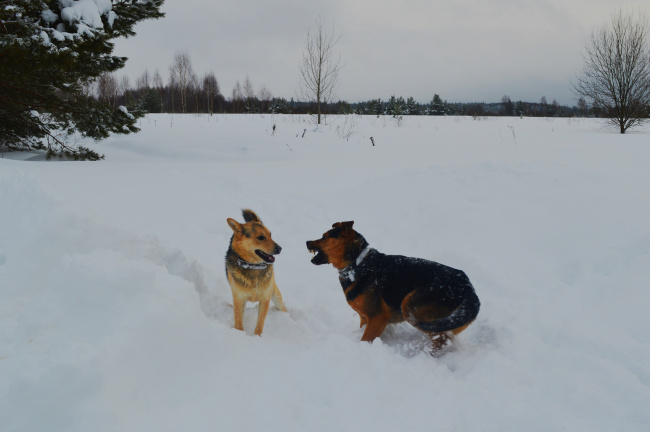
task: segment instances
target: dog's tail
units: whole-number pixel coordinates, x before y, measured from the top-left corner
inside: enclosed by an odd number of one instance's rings
[[[480,302],[475,292],[474,288],[470,284],[467,288],[466,293],[462,302],[449,316],[432,321],[418,321],[411,324],[417,328],[428,333],[437,333],[461,329],[470,324],[477,317],[480,307]]]

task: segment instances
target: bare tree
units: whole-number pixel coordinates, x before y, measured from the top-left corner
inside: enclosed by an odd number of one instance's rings
[[[117,80],[113,74],[104,72],[100,75],[97,80],[97,88],[98,98],[102,101],[106,103],[114,109],[116,108],[116,101],[118,90],[118,85]]]
[[[267,112],[268,110],[273,96],[266,86],[263,85],[261,89],[259,91],[259,98],[262,105],[262,110],[263,112]]]
[[[195,112],[199,114],[199,96],[201,93],[201,86],[198,78],[196,74],[192,72],[190,76],[189,93],[194,95],[195,103]]]
[[[123,104],[127,106],[129,105],[131,96],[130,92],[131,88],[130,81],[129,77],[125,74],[120,80],[118,88],[118,93],[122,95],[123,99]]]
[[[300,91],[301,97],[307,101],[316,103],[317,124],[321,124],[322,110],[322,105],[334,99],[334,94],[338,79],[338,75],[342,66],[340,54],[336,51],[336,47],[341,38],[341,32],[333,28],[326,28],[323,20],[319,17],[316,22],[316,30],[308,32],[305,47],[300,65],[300,72],[301,76]]]
[[[559,114],[560,110],[560,106],[556,99],[553,99],[551,106],[552,113],[555,117],[556,116]]]
[[[589,111],[589,108],[587,103],[583,97],[580,97],[578,100],[577,105],[580,115],[583,116],[587,115]]]
[[[156,89],[160,97],[160,108],[161,112],[164,112],[164,104],[163,100],[164,86],[163,80],[158,70],[156,70],[153,75],[152,79],[154,88]]]
[[[255,96],[254,88],[250,79],[248,75],[247,75],[244,81],[242,90],[243,92],[243,96],[246,102],[246,109],[249,113],[253,111],[253,103]]]
[[[150,78],[149,73],[146,69],[145,71],[141,76],[136,79],[135,88],[137,92],[139,97],[142,98],[144,94],[150,87]]]
[[[543,116],[541,117],[546,117],[548,114],[548,105],[547,98],[544,96],[542,96],[540,100],[541,113],[539,115]]]
[[[125,75],[121,78],[119,86],[122,94],[123,94],[130,90],[131,88],[129,76]]]
[[[163,80],[158,70],[157,69],[154,73],[152,80],[153,82],[153,86],[157,89],[162,89],[164,86]]]
[[[209,113],[212,114],[214,111],[214,100],[220,93],[219,86],[215,74],[211,71],[204,76],[203,83],[203,91],[206,97],[207,101],[207,108]]]
[[[170,103],[171,113],[175,113],[175,99],[176,91],[178,87],[178,84],[175,77],[174,78],[174,74],[170,73],[169,84],[168,83],[169,93]]]
[[[178,88],[180,92],[182,113],[187,113],[187,95],[192,79],[193,71],[188,52],[177,52],[174,57],[172,65],[170,67],[170,76],[171,80]]]
[[[232,95],[233,111],[236,112],[241,112],[240,109],[243,100],[242,91],[241,85],[239,80],[238,79],[232,91]]]
[[[621,10],[612,16],[611,22],[591,34],[583,55],[584,65],[582,73],[573,85],[575,93],[593,102],[593,107],[603,112],[615,126],[619,127],[621,135],[631,127],[639,124],[646,119],[650,102],[650,31],[647,18],[641,11],[634,13],[626,13]]]

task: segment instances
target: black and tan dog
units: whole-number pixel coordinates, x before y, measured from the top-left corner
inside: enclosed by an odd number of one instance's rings
[[[275,255],[280,253],[281,247],[272,240],[271,233],[262,223],[258,216],[252,210],[246,209],[242,211],[245,223],[241,224],[231,218],[226,219],[228,224],[234,232],[225,259],[227,277],[232,291],[233,299],[235,328],[243,331],[243,318],[246,302],[259,302],[258,316],[255,331],[255,335],[261,335],[271,300],[280,311],[286,312],[281,295],[274,278],[273,264],[275,260]]]
[[[434,354],[446,345],[450,338],[464,330],[476,317],[479,311],[480,303],[473,287],[464,272],[427,260],[395,255],[386,255],[371,248],[365,238],[352,228],[354,222],[337,222],[319,240],[307,241],[307,248],[315,255],[311,262],[318,265],[331,263],[339,272],[339,279],[348,303],[360,316],[361,326],[366,325],[361,341],[372,341],[383,333],[387,324],[400,322],[405,320],[418,329],[429,334],[432,338]]]

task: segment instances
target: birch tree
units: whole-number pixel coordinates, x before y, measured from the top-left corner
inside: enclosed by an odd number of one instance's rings
[[[300,90],[301,97],[308,102],[315,102],[316,109],[317,124],[321,124],[323,113],[323,105],[334,99],[339,73],[342,67],[340,54],[337,50],[337,46],[341,38],[341,33],[333,27],[326,27],[324,20],[318,17],[315,29],[308,31],[300,67],[300,73],[301,77]]]
[[[214,100],[220,93],[220,91],[217,79],[213,72],[209,72],[204,76],[203,83],[203,91],[205,94],[207,102],[207,108],[209,113],[212,114],[214,111]]]
[[[179,89],[182,113],[187,113],[187,101],[188,91],[190,87],[194,73],[189,55],[187,52],[182,51],[176,53],[171,66],[170,67],[170,79],[175,85]]]

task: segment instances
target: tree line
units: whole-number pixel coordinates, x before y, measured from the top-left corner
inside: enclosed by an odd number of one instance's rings
[[[380,98],[351,103],[346,101],[321,102],[320,106],[315,102],[296,101],[292,98],[274,97],[266,85],[256,89],[248,75],[242,81],[238,80],[227,96],[222,93],[216,75],[211,71],[201,76],[194,71],[189,54],[185,52],[180,52],[175,55],[167,77],[163,78],[159,71],[152,72],[146,71],[132,83],[126,75],[119,79],[112,73],[105,73],[87,87],[87,94],[114,108],[125,105],[130,112],[159,113],[261,113],[284,114],[314,114],[321,111],[323,115],[334,114],[387,115],[395,117],[413,115],[519,116],[546,117],[595,116],[600,113],[590,108],[582,98],[576,107],[562,106],[554,99],[550,104],[544,96],[537,102],[513,101],[506,95],[498,102],[451,103],[444,100],[436,93],[428,104],[417,102],[414,97],[392,96],[384,101]]]
[[[493,102],[451,103],[441,99],[439,94],[435,94],[429,103],[421,104],[415,101],[413,97],[406,98],[392,96],[387,100],[376,99],[350,105],[351,110],[348,112],[363,115],[389,115],[396,117],[407,115],[416,115],[449,116],[458,115],[481,116],[516,116],[539,117],[563,117],[586,116],[595,116],[599,114],[589,107],[584,100],[579,101],[578,106],[562,106],[555,100],[550,104],[544,95],[539,102],[512,101],[508,96],[504,96],[501,102]]]

